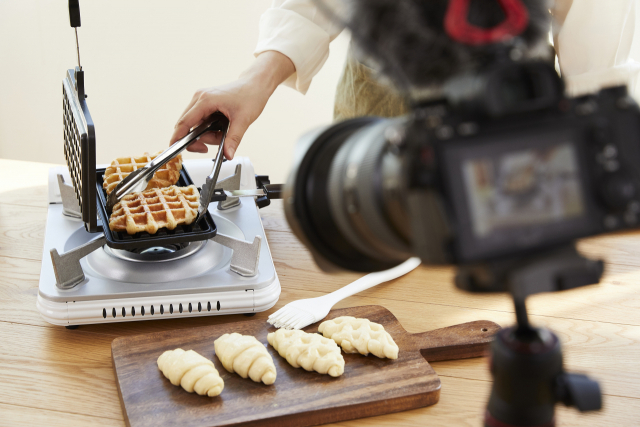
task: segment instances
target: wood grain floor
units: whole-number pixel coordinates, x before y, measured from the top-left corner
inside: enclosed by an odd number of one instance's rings
[[[110,355],[110,342],[118,336],[215,324],[244,320],[243,316],[233,316],[133,322],[119,324],[83,326],[73,331],[48,324],[40,317],[35,306],[42,256],[47,207],[47,176],[49,164],[0,160],[0,379],[0,425],[47,425],[51,426],[124,425],[116,389]],[[604,410],[584,416],[573,409],[558,407],[558,426],[640,426],[640,231],[587,239],[579,243],[579,249],[586,255],[607,260],[607,269],[601,284],[565,292],[531,297],[529,304],[532,322],[552,328],[562,340],[567,370],[586,373],[599,380],[604,393]],[[418,332],[486,318],[505,326],[514,322],[512,304],[506,295],[475,295],[457,290],[452,283],[453,269],[421,267],[406,276],[342,301],[337,307],[379,304],[389,309],[409,332]],[[335,424],[342,426],[480,426],[490,386],[486,357],[459,361],[437,362],[432,365],[442,379],[441,402],[428,408]],[[265,319],[271,313],[292,300],[317,296],[337,289],[357,278],[358,274],[325,275],[318,270],[308,253],[290,232],[278,201],[261,211],[268,240],[283,289],[279,302],[274,308],[255,317]]]

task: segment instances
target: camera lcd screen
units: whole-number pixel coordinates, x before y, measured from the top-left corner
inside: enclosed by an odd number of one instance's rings
[[[586,171],[588,162],[582,135],[570,127],[522,128],[517,135],[509,133],[486,135],[446,145],[443,152],[446,169],[449,199],[457,219],[455,246],[457,260],[466,262],[493,257],[505,256],[537,248],[548,247],[590,234],[599,224],[593,199],[590,195],[589,175]]]
[[[494,233],[529,226],[561,222],[582,216],[585,210],[582,194],[579,170],[574,147],[568,143],[548,147],[528,149],[504,153],[496,157],[487,157],[464,161],[462,166],[467,200],[471,215],[473,233],[478,238],[485,238]]]

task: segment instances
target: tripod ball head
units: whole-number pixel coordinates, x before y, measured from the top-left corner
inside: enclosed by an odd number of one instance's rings
[[[551,427],[555,425],[555,404],[561,402],[568,406],[575,406],[579,411],[599,410],[602,404],[599,384],[583,375],[566,373],[563,369],[562,352],[558,337],[549,330],[542,328],[521,328],[514,327],[504,329],[497,334],[491,348],[491,370],[494,380],[485,418],[485,426],[490,427],[521,426],[546,426]]]

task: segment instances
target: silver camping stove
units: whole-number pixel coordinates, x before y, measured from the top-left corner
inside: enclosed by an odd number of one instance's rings
[[[278,301],[280,286],[266,239],[255,197],[235,198],[209,205],[209,211],[217,227],[217,236],[206,240],[165,244],[138,249],[120,250],[105,244],[103,232],[88,232],[79,212],[75,190],[66,182],[73,182],[66,167],[50,169],[49,180],[49,205],[37,306],[44,319],[49,323],[71,327],[86,324],[241,313],[251,314],[269,309]],[[223,163],[220,173],[219,187],[229,190],[256,189],[253,166],[248,159],[242,157]],[[211,160],[187,160],[183,164],[195,182],[204,182],[212,164]],[[77,279],[78,269],[83,277],[79,282],[73,283]]]
[[[176,186],[202,185],[197,219],[189,224],[180,224],[173,229],[161,228],[154,233],[140,232],[133,235],[110,230],[108,223],[113,202],[139,186],[144,189],[148,181],[140,183],[206,131],[221,131],[223,145],[228,121],[222,114],[214,115],[204,123],[142,168],[130,172],[109,196],[103,186],[105,169],[96,166],[96,135],[94,123],[86,101],[85,74],[81,66],[77,32],[80,22],[79,3],[69,1],[70,25],[75,29],[78,66],[67,71],[62,82],[63,144],[67,167],[52,168],[49,175],[49,206],[37,306],[44,319],[50,323],[70,327],[86,324],[239,313],[250,314],[273,307],[279,297],[280,287],[257,208],[267,206],[271,198],[280,198],[281,186],[270,184],[267,176],[255,176],[251,162],[244,157],[223,163],[223,154],[220,148],[212,167],[211,160],[185,161]]]

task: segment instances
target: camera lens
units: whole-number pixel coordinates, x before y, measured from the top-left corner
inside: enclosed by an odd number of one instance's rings
[[[406,219],[401,196],[403,185],[399,182],[401,162],[398,156],[394,154],[393,147],[385,138],[385,129],[397,125],[399,119],[389,120],[367,117],[345,121],[305,135],[298,144],[295,165],[285,189],[285,212],[294,232],[311,250],[319,265],[326,271],[336,267],[364,272],[385,270],[399,264],[411,256]]]

